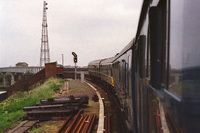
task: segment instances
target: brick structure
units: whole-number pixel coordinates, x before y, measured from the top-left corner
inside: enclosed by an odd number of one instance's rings
[[[49,78],[52,77],[56,78],[57,77],[56,73],[57,75],[57,67],[56,69],[57,62],[52,62],[54,63],[46,63],[45,66],[45,78]]]

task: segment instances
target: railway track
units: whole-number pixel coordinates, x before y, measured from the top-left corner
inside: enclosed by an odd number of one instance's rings
[[[110,120],[110,115],[106,114],[104,122],[106,123],[104,123],[105,129],[105,133],[111,133],[111,129]]]
[[[95,122],[96,116],[95,114],[88,116],[90,115],[83,115],[82,116],[81,111],[79,111],[76,116],[75,116],[72,121],[72,116],[70,115],[63,124],[57,132],[58,133],[76,133],[74,132],[79,133],[91,133],[93,126]]]
[[[88,81],[97,85],[108,94],[110,100],[113,104],[116,110],[117,115],[120,122],[120,131],[118,132],[129,132],[125,122],[125,116],[124,118],[122,111],[121,113],[121,108],[120,103],[118,99],[115,94],[115,92],[111,89],[106,86],[108,85],[102,84],[102,83],[98,81],[94,81],[90,79],[87,79]],[[111,128],[109,125],[111,125],[111,120],[110,119],[108,125],[109,127],[110,129],[109,129],[111,133]],[[106,132],[106,127],[107,129],[106,124],[108,123],[105,123],[104,127],[105,129]],[[104,120],[106,121],[106,119]],[[107,132],[109,133],[109,131]]]

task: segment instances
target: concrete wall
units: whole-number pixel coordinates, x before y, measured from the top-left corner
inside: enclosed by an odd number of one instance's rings
[[[75,79],[75,68],[64,68],[63,77],[64,78],[70,78]],[[84,72],[84,76],[85,78],[89,78],[88,68],[77,68],[77,77],[76,75],[77,79],[80,79],[81,72]]]

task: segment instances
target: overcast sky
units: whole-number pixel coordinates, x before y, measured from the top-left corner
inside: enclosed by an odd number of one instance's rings
[[[50,58],[51,62],[57,61],[60,65],[62,63],[61,54],[64,54],[64,65],[74,65],[72,53],[74,51],[78,56],[78,66],[86,66],[90,61],[113,56],[124,48],[131,40],[135,35],[138,23],[141,7],[141,0],[55,0],[45,0],[48,4],[47,17],[50,52]],[[40,61],[41,36],[42,26],[43,4],[43,0],[0,0],[0,67],[14,66],[18,62],[27,62],[31,66],[38,66]]]

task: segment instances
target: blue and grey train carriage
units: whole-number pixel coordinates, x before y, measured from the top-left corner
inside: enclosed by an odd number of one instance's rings
[[[110,71],[109,76],[113,78],[114,87],[113,88],[118,96],[129,132],[140,133],[150,133],[154,132],[161,133],[198,133],[200,130],[200,42],[200,0],[194,0],[193,1],[183,0],[179,1],[175,0],[144,0],[143,3],[139,20],[136,34],[133,40],[118,54],[110,59],[109,66],[105,66],[99,69],[103,60],[98,61],[99,66],[93,67],[93,62],[89,63],[89,67],[90,71],[94,69],[97,70],[96,74],[90,73],[94,78],[102,78],[100,77],[101,72]]]

